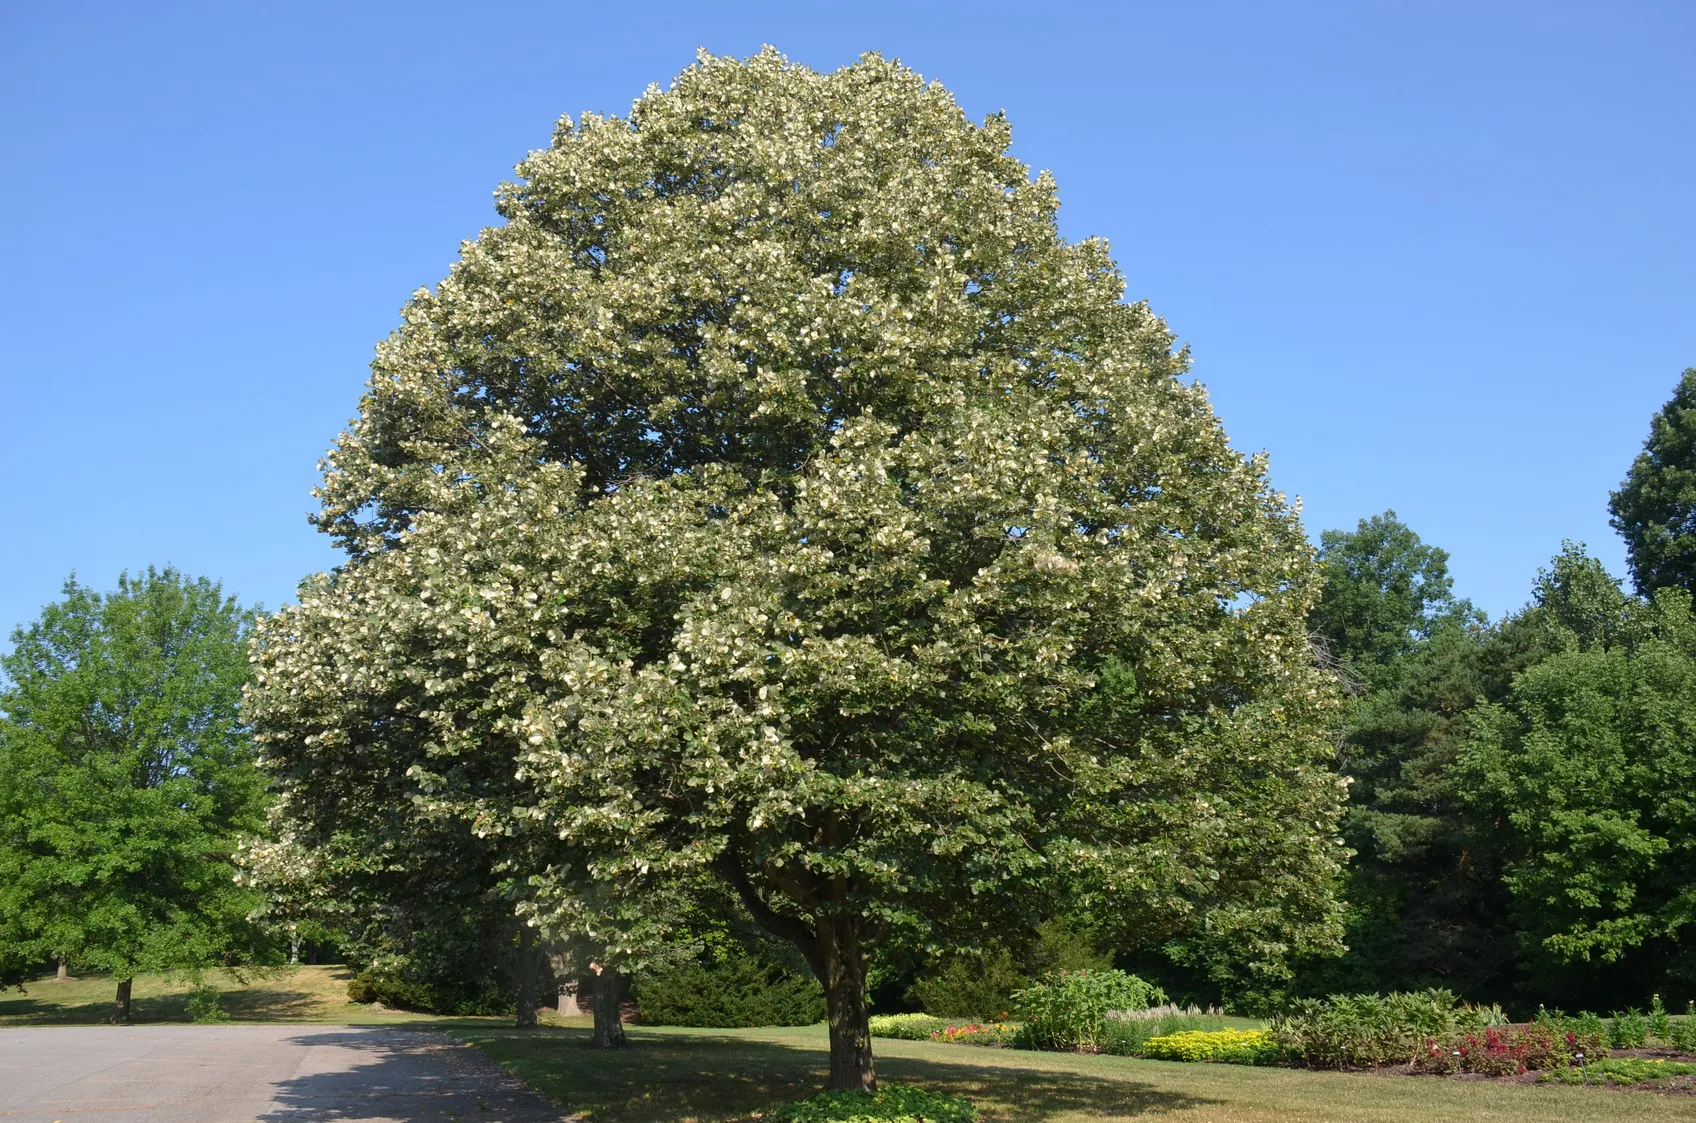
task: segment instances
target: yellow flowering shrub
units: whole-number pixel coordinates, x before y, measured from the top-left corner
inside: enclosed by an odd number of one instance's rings
[[[1143,1046],[1142,1055],[1147,1058],[1193,1062],[1209,1061],[1244,1064],[1265,1064],[1279,1059],[1280,1051],[1268,1031],[1225,1029],[1217,1031],[1186,1031],[1149,1039]]]

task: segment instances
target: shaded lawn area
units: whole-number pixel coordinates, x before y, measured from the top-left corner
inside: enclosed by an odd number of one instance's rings
[[[341,966],[302,966],[242,972],[240,979],[222,970],[207,972],[204,982],[220,991],[220,1006],[233,1022],[287,1022],[313,1024],[398,1024],[440,1020],[432,1016],[398,1011],[379,1012],[347,1000],[346,987],[352,974]],[[111,1013],[117,980],[99,975],[58,981],[50,977],[27,983],[24,994],[14,990],[0,992],[0,1026],[105,1024]],[[192,1020],[188,1010],[189,983],[186,979],[144,974],[135,978],[132,995],[133,1023],[186,1023]]]
[[[1171,1063],[1112,1057],[1040,1053],[877,1039],[879,1079],[917,1084],[972,1097],[992,1123],[1114,1123],[1126,1120],[1170,1120],[1185,1123],[1262,1123],[1273,1120],[1324,1123],[1430,1123],[1455,1120],[1576,1122],[1696,1119],[1696,1097],[1569,1087],[1505,1085],[1486,1082]],[[712,1123],[755,1119],[774,1104],[810,1095],[822,1087],[828,1069],[823,1028],[701,1031],[631,1027],[629,1049],[604,1053],[587,1047],[588,1029],[571,1026],[521,1031],[495,1024],[442,1023],[449,1032],[481,1048],[511,1073],[591,1123]]]

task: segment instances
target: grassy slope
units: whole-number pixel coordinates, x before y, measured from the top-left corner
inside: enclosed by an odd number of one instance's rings
[[[380,1012],[347,1001],[346,986],[351,975],[342,967],[304,966],[243,973],[244,982],[222,971],[209,972],[204,981],[222,991],[220,1004],[233,1021],[293,1022],[331,1024],[391,1024],[439,1020],[429,1016],[396,1011]],[[98,1024],[108,1020],[115,994],[116,981],[102,975],[58,982],[50,978],[29,983],[24,994],[13,991],[0,992],[0,1026]],[[143,974],[133,982],[132,1017],[136,1023],[188,1022],[187,997],[192,985],[186,980]]]
[[[1034,1053],[880,1039],[876,1043],[880,1077],[968,1095],[997,1123],[1106,1123],[1142,1119],[1219,1123],[1435,1123],[1460,1120],[1577,1123],[1696,1119],[1696,1097],[1606,1090],[1157,1062],[1123,1058]],[[522,1032],[507,1027],[458,1023],[449,1030],[485,1050],[511,1072],[592,1123],[717,1123],[748,1118],[775,1103],[812,1094],[826,1075],[825,1038],[822,1028],[712,1031],[648,1028],[631,1030],[632,1048],[612,1054],[586,1048],[587,1030],[571,1027]]]

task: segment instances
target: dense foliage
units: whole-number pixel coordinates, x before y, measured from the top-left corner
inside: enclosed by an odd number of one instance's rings
[[[1630,600],[1609,583],[1576,630],[1552,620],[1554,652],[1519,675],[1507,700],[1480,709],[1459,772],[1463,789],[1482,815],[1496,825],[1504,882],[1513,893],[1515,923],[1535,959],[1611,963],[1653,956],[1654,989],[1672,978],[1696,985],[1696,943],[1689,936],[1696,914],[1696,653],[1696,625],[1688,592],[1663,589],[1651,604]]]
[[[811,973],[790,971],[784,964],[747,955],[721,958],[701,957],[665,966],[639,976],[634,993],[643,1021],[649,1024],[706,1027],[736,1027],[812,1025],[823,1021],[826,1013],[823,991]]]
[[[0,658],[6,681],[0,702],[0,967],[13,973],[58,959],[113,975],[119,984],[113,1019],[128,1021],[130,978],[140,971],[195,971],[237,957],[248,961],[264,952],[265,937],[248,919],[260,897],[235,883],[232,859],[240,835],[263,826],[264,788],[239,711],[240,692],[248,677],[245,643],[252,616],[210,581],[152,568],[103,595],[71,579],[38,620],[13,632],[11,651]]]
[[[1022,1021],[1019,1034],[1020,1042],[1033,1048],[1067,1050],[1093,1050],[1100,1046],[1109,1016],[1116,1012],[1141,1010],[1165,1000],[1162,990],[1135,976],[1117,970],[1101,971],[1082,970],[1050,973],[1041,982],[1014,995],[1015,1012]]]
[[[1282,978],[1289,956],[1334,946],[1339,786],[1326,768],[1334,688],[1311,657],[1305,624],[1317,577],[1298,521],[1256,460],[1234,453],[1163,323],[1125,292],[1104,244],[1059,237],[1054,184],[1012,159],[1003,118],[972,125],[942,87],[875,56],[826,76],[767,52],[745,62],[711,57],[637,103],[629,117],[566,121],[499,197],[505,225],[483,232],[436,291],[418,293],[379,356],[358,418],[329,457],[319,520],[349,560],[263,627],[253,711],[285,813],[328,838],[326,805],[396,799],[494,842],[499,889],[540,932],[590,931],[611,953],[639,956],[664,936],[650,901],[658,886],[707,875],[732,888],[752,917],[802,951],[830,1004],[833,1087],[872,1085],[866,998],[869,957],[882,947],[974,943],[1073,903],[1112,927],[1118,944],[1193,937],[1220,969]]]
[[[1696,367],[1684,371],[1673,396],[1651,421],[1651,429],[1641,454],[1636,458],[1619,490],[1611,494],[1609,505],[1613,525],[1625,540],[1631,573],[1638,593],[1648,596],[1662,587],[1696,593]]]

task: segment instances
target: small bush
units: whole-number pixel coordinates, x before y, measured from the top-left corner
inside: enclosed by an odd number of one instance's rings
[[[1253,1030],[1224,1029],[1216,1031],[1188,1031],[1151,1038],[1144,1043],[1141,1054],[1146,1058],[1194,1062],[1212,1062],[1246,1064],[1271,1064],[1280,1059],[1283,1053],[1267,1030]]]
[[[825,1018],[826,1009],[822,986],[810,975],[799,974],[752,956],[734,956],[721,961],[693,962],[645,976],[637,980],[636,997],[643,1020],[649,1024],[714,1028],[811,1025]]]
[[[1648,1019],[1634,1008],[1623,1013],[1615,1012],[1609,1022],[1607,1039],[1610,1046],[1614,1048],[1635,1049],[1644,1047],[1647,1040],[1649,1025]]]
[[[1648,1020],[1648,1033],[1663,1042],[1669,1042],[1671,1038],[1671,1019],[1665,1009],[1659,994],[1653,994],[1651,1002],[1651,1008]]]
[[[1669,1031],[1669,1040],[1673,1047],[1683,1052],[1696,1052],[1696,1008],[1682,1017],[1673,1021]],[[1696,1002],[1691,1005],[1696,1007]]]
[[[779,1108],[772,1114],[777,1123],[978,1123],[979,1112],[966,1099],[907,1085],[891,1084],[881,1087],[876,1093],[832,1091]]]
[[[875,1016],[869,1019],[870,1036],[906,1040],[928,1040],[935,1033],[947,1028],[949,1024],[945,1019],[922,1013]]]
[[[1105,1023],[1110,1012],[1145,1008],[1166,998],[1157,987],[1122,971],[1079,970],[1049,973],[1042,982],[1015,994],[1016,1009],[1025,1020],[1017,1040],[1022,1047],[1053,1050],[1094,1050],[1100,1048]]]
[[[187,1001],[187,1008],[192,1020],[199,1024],[216,1024],[230,1021],[229,1015],[220,1005],[218,989],[207,985],[197,985],[190,991]]]
[[[476,993],[451,990],[445,987],[410,980],[391,974],[368,969],[358,973],[347,985],[349,1001],[364,1004],[380,1001],[390,1008],[459,1016],[491,1015],[511,1012],[511,1002],[497,991],[492,990]]]
[[[921,977],[907,992],[908,997],[928,1013],[948,1018],[989,1019],[1005,1016],[1012,1008],[1014,994],[1031,983],[1031,979],[1020,970],[1012,954],[1005,946],[992,945],[981,954],[973,956],[959,955],[950,958],[941,969]]]

